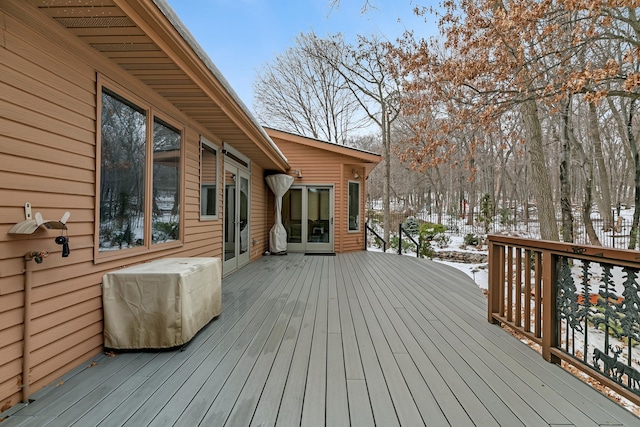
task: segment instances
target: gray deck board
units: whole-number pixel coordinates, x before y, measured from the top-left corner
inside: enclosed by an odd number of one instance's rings
[[[497,361],[499,368],[494,370],[495,375],[507,376],[507,381],[515,392],[522,380],[526,383],[524,395],[529,403],[533,405],[538,404],[538,412],[551,424],[561,425],[568,422],[567,417],[576,425],[617,425],[617,420],[609,415],[596,405],[591,404],[590,399],[584,399],[570,388],[561,387],[563,379],[579,381],[570,376],[548,373],[553,370],[562,371],[559,367],[551,365],[543,361],[540,356],[499,328],[493,327],[488,323],[484,323],[475,327],[474,332],[485,330],[497,335],[522,348],[536,363],[523,365],[520,354],[511,360],[504,352],[504,348],[495,344],[495,340],[489,338],[472,346],[471,344],[479,338],[478,334],[469,335],[466,328],[458,324],[446,331],[449,337],[458,337],[465,336],[470,350],[476,353],[480,357],[483,353]],[[439,311],[439,317],[443,322],[451,324],[452,320],[458,318],[466,320],[468,325],[477,319],[463,310],[457,311],[452,311],[452,304],[439,304],[432,302],[433,310]],[[636,417],[628,413],[619,413],[629,423]],[[608,407],[612,402],[608,400],[602,404]],[[594,391],[590,388],[582,388],[589,393]],[[560,386],[564,393],[555,389]],[[537,393],[532,395],[531,390]],[[541,377],[546,378],[541,382]],[[438,299],[434,294],[434,300]]]
[[[509,389],[508,385],[497,379],[495,375],[489,371],[483,361],[475,358],[466,360],[461,355],[469,353],[469,349],[462,349],[463,345],[458,345],[456,349],[461,350],[460,354],[454,350],[454,346],[461,342],[459,337],[452,333],[447,333],[447,329],[442,327],[445,319],[427,322],[420,319],[419,310],[409,307],[415,319],[430,342],[441,354],[440,358],[447,359],[447,363],[454,369],[459,376],[454,379],[461,382],[458,386],[463,388],[467,386],[475,391],[479,398],[495,421],[488,418],[483,422],[487,423],[496,422],[500,425],[523,425],[522,421],[513,414],[513,408],[519,408],[525,417],[535,425],[539,425],[542,420],[524,401],[520,401]],[[430,303],[419,295],[413,294],[413,298],[405,300],[408,305],[412,301],[413,305],[422,304],[426,305]],[[406,317],[407,311],[402,311],[405,321],[396,323],[401,327],[412,324],[411,320]],[[447,377],[449,383],[453,383],[452,377]],[[430,312],[435,312],[435,308],[431,308]],[[435,354],[432,359],[439,358]],[[468,411],[478,411],[477,408]],[[417,330],[417,324],[413,330]]]
[[[338,264],[335,268],[336,280],[341,285],[337,287],[337,293],[340,323],[340,331],[342,335],[345,369],[345,373],[347,380],[364,380],[364,373],[352,317],[347,290],[344,284],[345,273],[349,278],[348,273],[343,272]]]
[[[421,302],[432,311],[438,314],[440,321],[430,323],[430,328],[424,330],[436,346],[444,349],[454,366],[466,366],[462,355],[472,352],[479,357],[467,360],[470,369],[461,370],[461,375],[465,380],[479,382],[471,388],[482,391],[480,395],[487,408],[501,425],[514,425],[524,423],[538,425],[541,420],[548,424],[569,424],[568,419],[562,414],[572,409],[570,406],[562,407],[562,395],[546,396],[547,400],[542,397],[548,390],[534,392],[533,386],[539,382],[537,378],[523,375],[526,371],[520,371],[518,375],[508,375],[503,361],[498,361],[493,354],[472,345],[473,341],[461,324],[455,321],[464,310],[446,312],[440,305],[433,302],[434,295],[422,298],[414,294],[415,300]],[[574,419],[579,420],[579,425],[594,425],[591,420],[579,413],[574,413]],[[513,411],[517,411],[522,419],[513,420]],[[499,407],[498,402],[507,405],[509,409]],[[521,392],[527,398],[517,398]],[[495,399],[493,390],[500,394]],[[559,405],[560,410],[552,405]],[[504,381],[500,377],[507,377]]]
[[[161,406],[150,425],[164,426],[173,425],[179,418],[182,425],[197,425],[233,371],[242,355],[249,346],[261,346],[260,340],[264,337],[265,329],[260,328],[265,324],[272,324],[277,313],[278,306],[284,305],[284,300],[287,295],[285,291],[292,285],[293,281],[283,280],[289,278],[291,272],[283,269],[274,282],[278,285],[271,288],[272,292],[268,297],[254,303],[253,315],[244,316],[213,350],[208,355],[206,359],[186,378],[177,379],[178,384],[163,385],[163,393],[155,393],[161,396],[172,393],[172,397]],[[149,416],[145,415],[131,418],[125,425],[138,426]],[[154,409],[158,407],[157,403],[153,403]],[[256,335],[260,336],[255,340]]]
[[[118,353],[115,357],[97,356],[34,395],[35,403],[14,407],[1,426],[121,426],[210,425],[234,427],[251,426],[420,426],[553,426],[640,425],[638,418],[557,366],[545,362],[541,356],[497,326],[486,322],[486,298],[473,282],[460,271],[431,261],[386,254],[361,252],[321,258],[296,254],[280,257],[264,257],[223,280],[223,312],[181,350]]]
[[[322,256],[319,260],[317,268],[314,274],[318,281],[319,291],[309,361],[302,413],[301,426],[325,426],[327,362],[328,294],[328,273],[327,258]]]
[[[276,420],[278,426],[299,426],[302,414],[309,364],[317,308],[320,283],[318,274],[314,270],[319,262],[317,258],[307,259],[310,272],[307,278],[311,283],[310,294],[303,318],[303,322],[295,348]]]
[[[312,272],[308,268],[299,278],[303,291],[300,299],[296,305],[293,316],[277,354],[269,376],[261,392],[255,411],[247,414],[241,413],[237,415],[231,414],[229,425],[249,425],[239,422],[235,424],[235,417],[249,417],[251,421],[251,425],[275,425],[282,398],[292,364],[294,353],[300,339],[304,340],[306,334],[302,333],[304,324],[310,324],[310,318],[314,313],[314,302],[310,300],[313,296],[311,290]],[[234,408],[235,412],[241,409]],[[250,418],[252,414],[254,419]]]
[[[355,282],[358,278],[352,268],[346,266],[343,272],[348,274],[344,276],[345,280],[345,285],[353,297],[349,299],[353,322],[362,362],[364,374],[375,421],[377,425],[386,426],[400,425],[389,389],[379,360],[376,352],[372,337],[361,306],[355,287]]]

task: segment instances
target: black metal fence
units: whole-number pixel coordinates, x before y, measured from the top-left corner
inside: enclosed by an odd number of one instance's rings
[[[403,212],[392,212],[390,218],[390,228],[392,236],[396,235],[399,225],[404,224],[409,217],[414,217],[419,224],[428,222],[436,224],[440,223],[446,226],[448,234],[464,237],[469,234],[480,236],[491,234],[507,232],[512,235],[525,238],[540,238],[540,226],[536,217],[525,219],[504,214],[496,216],[490,221],[481,222],[475,219],[469,222],[467,218],[456,217],[449,215],[443,215],[439,217],[435,214],[422,213],[410,214]],[[614,226],[605,229],[603,218],[594,213],[591,217],[595,231],[602,246],[611,248],[626,249],[629,244],[632,220],[623,216],[615,216]],[[573,243],[580,244],[592,244],[587,233],[584,222],[579,214],[574,215]],[[369,209],[367,224],[379,234],[383,234],[383,212]],[[558,218],[558,228],[561,229],[562,225]]]

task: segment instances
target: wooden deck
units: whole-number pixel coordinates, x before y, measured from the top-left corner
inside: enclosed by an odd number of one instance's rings
[[[640,420],[557,366],[544,362],[541,356],[498,327],[486,322],[486,299],[476,285],[462,272],[430,261],[381,253],[360,252],[332,257],[293,255],[263,258],[223,280],[223,314],[200,332],[182,351],[126,353],[99,357],[34,395],[35,403],[12,408],[2,426],[121,426],[250,426],[343,426],[446,426],[563,426],[640,425]]]

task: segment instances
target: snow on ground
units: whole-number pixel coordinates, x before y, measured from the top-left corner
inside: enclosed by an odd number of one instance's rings
[[[434,261],[453,267],[463,272],[473,279],[476,284],[482,289],[488,289],[488,272],[486,263],[482,264],[472,264],[453,262],[439,260],[435,259]]]
[[[487,263],[479,264],[471,264],[434,259],[434,261],[450,266],[462,271],[475,281],[475,283],[482,289],[488,289],[488,274]],[[435,252],[446,250],[454,250],[457,252],[471,252],[484,254],[488,256],[488,250],[478,250],[477,248],[469,247],[464,244],[464,239],[462,236],[454,235],[449,235],[451,241],[448,247],[443,249],[434,247]]]

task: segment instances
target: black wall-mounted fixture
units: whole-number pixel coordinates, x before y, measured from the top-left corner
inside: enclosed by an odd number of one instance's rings
[[[70,253],[69,242],[68,238],[66,236],[60,235],[62,236],[57,236],[55,239],[55,243],[62,245],[62,257],[68,257]]]

